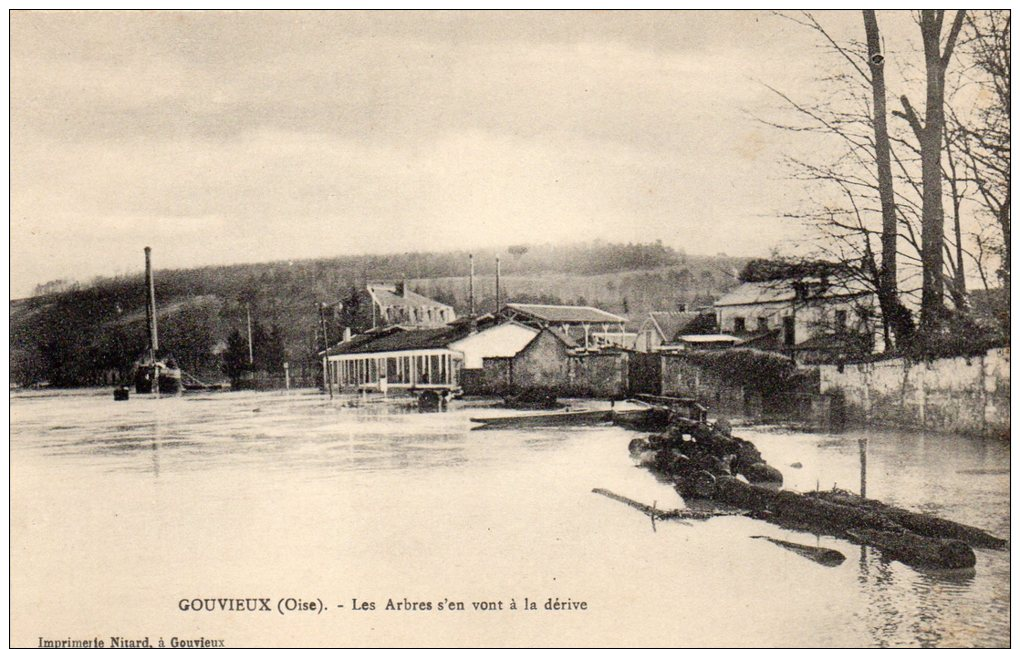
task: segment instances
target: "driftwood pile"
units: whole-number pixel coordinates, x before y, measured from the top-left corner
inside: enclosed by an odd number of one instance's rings
[[[930,515],[909,511],[842,491],[799,493],[781,489],[782,473],[764,461],[760,453],[751,442],[731,435],[727,424],[704,424],[675,417],[665,431],[633,439],[629,449],[641,464],[674,484],[677,492],[684,498],[702,498],[742,509],[749,515],[788,527],[828,534],[878,548],[888,557],[915,567],[949,569],[971,568],[977,563],[972,547],[1003,548],[1007,543],[982,530]]]

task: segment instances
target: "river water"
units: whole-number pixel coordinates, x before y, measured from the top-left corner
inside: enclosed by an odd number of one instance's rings
[[[671,488],[635,466],[626,449],[633,434],[615,427],[473,431],[468,418],[508,413],[460,401],[445,412],[421,414],[394,404],[331,401],[315,392],[229,393],[115,402],[105,390],[15,392],[11,394],[11,642],[34,647],[43,639],[127,638],[217,638],[232,646],[501,645],[752,646],[1003,646],[1009,643],[1009,551],[977,550],[977,569],[962,575],[919,571],[845,541],[787,530],[740,516],[689,523],[650,520],[639,512],[591,492],[597,486],[664,509],[683,506]],[[858,437],[869,437],[868,496],[978,526],[1009,538],[1009,445],[1001,441],[876,430],[816,435],[773,427],[733,430],[754,442],[794,490],[858,486]],[[199,598],[268,598],[274,612],[182,611],[178,602]],[[819,565],[752,535],[762,535],[840,550],[848,559],[836,568]],[[325,604],[322,612],[278,610],[282,598]],[[432,610],[403,610],[405,601],[431,603]],[[548,599],[569,604],[566,610],[545,610]],[[475,610],[472,602],[488,602],[496,610]]]

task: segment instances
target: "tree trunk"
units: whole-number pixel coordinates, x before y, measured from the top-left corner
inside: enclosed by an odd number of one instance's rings
[[[964,10],[958,10],[943,52],[940,41],[945,10],[923,10],[921,14],[921,28],[926,70],[926,95],[925,118],[922,126],[904,96],[903,103],[909,115],[913,115],[911,122],[920,145],[922,172],[922,261],[923,265],[921,315],[921,329],[930,332],[936,329],[942,319],[944,307],[943,257],[944,233],[944,217],[942,201],[942,174],[941,163],[944,121],[945,72],[965,14]]]
[[[889,331],[894,331],[898,344],[904,343],[895,324],[900,312],[896,307],[898,303],[897,280],[897,219],[890,154],[890,144],[887,122],[886,92],[884,74],[884,58],[881,52],[880,32],[874,10],[863,10],[863,15],[868,51],[868,61],[870,66],[878,185],[882,213],[881,254],[881,266],[878,285],[878,295],[882,316],[886,347],[893,347]]]
[[[941,64],[940,47],[941,18],[936,18],[937,11],[927,10],[922,13],[921,28],[924,47],[926,74],[926,95],[925,120],[920,141],[922,172],[922,250],[923,272],[921,315],[921,328],[926,331],[932,330],[937,324],[943,304],[943,260],[942,256],[944,219],[942,201],[942,179],[941,160],[944,113],[944,69]]]
[[[910,566],[950,569],[972,568],[976,562],[975,554],[968,544],[959,540],[924,536],[905,529],[895,521],[866,507],[840,504],[788,491],[774,491],[767,488],[748,484],[728,476],[719,476],[714,500],[760,513],[768,520],[795,527],[804,527],[851,539],[877,548]]]

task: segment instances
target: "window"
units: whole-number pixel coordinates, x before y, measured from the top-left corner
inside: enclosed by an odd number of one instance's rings
[[[743,317],[734,317],[734,333],[744,333],[746,330],[746,319]]]
[[[836,333],[840,334],[845,333],[847,326],[847,312],[844,310],[837,310],[835,313],[835,327]]]
[[[757,319],[757,327],[758,331],[762,332],[767,331],[768,327],[768,318],[760,315]]]
[[[783,322],[784,344],[787,346],[793,346],[795,343],[795,321],[793,316],[787,316],[783,318]]]

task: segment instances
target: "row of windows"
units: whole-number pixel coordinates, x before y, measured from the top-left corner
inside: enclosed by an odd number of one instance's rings
[[[795,345],[795,320],[793,316],[786,316],[782,318],[782,326],[784,339],[784,343],[788,345]],[[846,331],[848,322],[847,311],[843,310],[836,310],[834,314],[834,329],[835,333],[842,333]],[[737,334],[748,332],[747,325],[747,321],[745,317],[734,317],[733,322],[733,331]],[[769,329],[769,319],[764,316],[757,316],[757,331],[764,332]]]
[[[390,306],[385,308],[382,312],[384,319],[388,322],[424,322],[428,321],[435,322],[446,322],[452,319],[452,309],[436,307],[416,307],[410,308],[399,306]]]
[[[435,354],[420,354],[375,358],[350,359],[330,361],[331,381],[340,386],[349,385],[357,386],[378,384],[383,378],[391,385],[447,385],[455,382],[458,361],[449,354]]]

